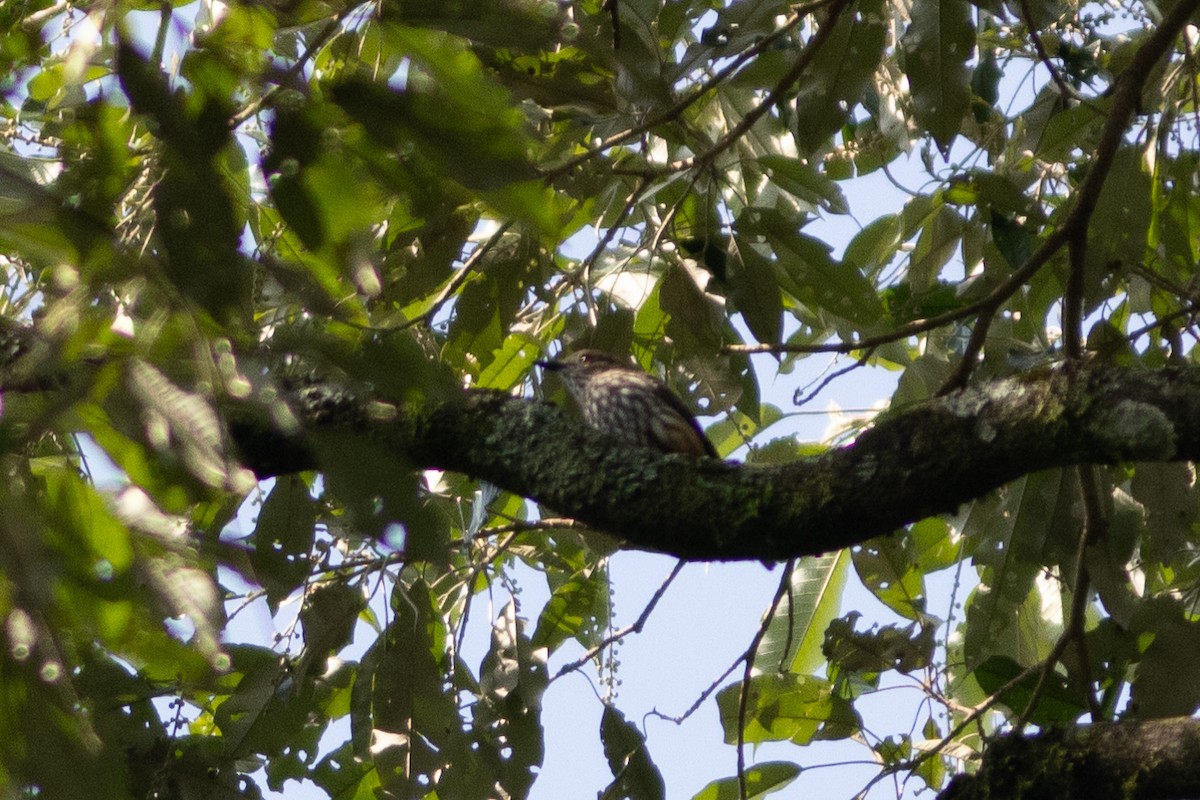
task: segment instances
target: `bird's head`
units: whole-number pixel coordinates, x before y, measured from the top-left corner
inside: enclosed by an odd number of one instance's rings
[[[590,383],[597,377],[616,371],[635,372],[631,365],[603,351],[592,349],[582,349],[556,358],[536,361],[537,365],[549,372],[556,374],[571,394],[577,398],[587,391]]]

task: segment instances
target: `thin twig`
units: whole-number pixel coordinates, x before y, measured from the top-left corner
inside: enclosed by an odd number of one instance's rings
[[[1026,706],[1016,722],[1015,731],[1019,734],[1027,724],[1051,675],[1071,642],[1083,638],[1085,617],[1090,595],[1090,580],[1086,565],[1086,550],[1089,543],[1102,539],[1106,531],[1107,523],[1094,466],[1084,465],[1077,469],[1084,510],[1084,519],[1077,544],[1072,580],[1069,587],[1072,592],[1072,602],[1062,633],[1044,662],[1037,682]],[[1088,690],[1089,704],[1094,714],[1098,713],[1099,705]]]
[[[1195,292],[1157,272],[1140,263],[1130,266],[1130,274],[1141,278],[1153,287],[1171,296],[1181,298],[1194,296]]]
[[[635,622],[628,626],[610,635],[587,651],[584,656],[561,667],[555,675],[551,678],[551,682],[569,673],[580,669],[599,653],[629,635],[640,633],[644,627],[654,609],[662,598],[668,588],[687,563],[682,559],[677,562],[672,570],[651,598]]]
[[[990,326],[994,320],[998,309],[994,308],[986,313],[981,313],[976,320],[958,366],[954,372],[937,391],[937,396],[944,396],[965,386],[976,365],[979,356],[985,345]]]
[[[586,525],[570,518],[558,518],[548,517],[536,520],[517,520],[505,525],[483,528],[474,536],[475,540],[490,538],[498,534],[521,533],[545,530],[574,529],[588,530]],[[459,544],[457,540],[450,540],[449,545]]]
[[[457,636],[453,640],[458,651],[462,651],[470,616],[470,612],[474,595],[473,587],[476,577],[487,568],[506,551],[513,541],[519,535],[520,531],[511,531],[492,550],[486,557],[477,563],[471,563],[466,579],[459,584],[465,591],[463,611],[459,619]]]
[[[776,612],[784,597],[790,595],[791,571],[787,570],[782,575],[775,594],[753,638],[744,655],[744,669],[739,691],[736,752],[737,756],[737,774],[740,800],[745,800],[749,797],[747,779],[745,771],[745,742],[744,735],[746,715],[748,710],[749,691],[755,657]]]
[[[1083,320],[1087,241],[1087,231],[1084,227],[1074,231],[1068,243],[1068,274],[1063,296],[1063,337],[1064,353],[1067,359],[1080,359],[1083,355],[1084,347]]]
[[[397,326],[396,330],[403,330],[431,319],[458,290],[469,277],[485,255],[498,244],[503,236],[513,224],[512,219],[501,224],[488,240],[477,247],[464,262],[462,267],[451,278],[427,310],[413,318],[404,322]]]
[[[721,686],[728,677],[745,659],[746,655],[742,653],[713,681],[681,715],[674,717],[666,715],[656,709],[651,710],[647,715],[679,724],[681,724],[703,705],[707,698]]]
[[[777,41],[789,33],[808,15],[835,1],[833,0],[816,0],[816,2],[798,6],[778,30],[764,37],[742,52],[727,65],[667,109],[640,124],[608,136],[599,143],[544,173],[546,180],[551,180],[574,169],[581,164],[614,147],[629,141],[663,124],[677,119],[693,104],[704,97],[735,73],[751,59],[774,46]]]
[[[885,344],[923,333],[980,313],[992,313],[1023,286],[1079,231],[1086,231],[1117,152],[1124,142],[1124,135],[1130,120],[1138,109],[1141,91],[1151,71],[1165,53],[1170,44],[1200,5],[1200,0],[1185,0],[1172,8],[1159,26],[1136,52],[1129,67],[1120,75],[1115,86],[1112,107],[1087,173],[1079,188],[1072,196],[1076,201],[1062,225],[1051,233],[1031,256],[1004,281],[986,296],[963,307],[924,319],[912,321],[888,333],[855,341],[812,345],[770,344],[726,345],[721,351],[731,353],[782,353],[847,352]]]
[[[34,31],[45,21],[54,17],[68,10],[70,4],[65,0],[59,0],[48,7],[32,13],[20,19],[20,27],[27,31]]]
[[[305,64],[313,57],[317,50],[326,45],[339,30],[344,20],[354,13],[363,5],[374,0],[366,0],[366,2],[352,3],[332,16],[325,26],[309,43],[305,50],[283,74],[280,81],[271,86],[268,90],[231,116],[230,127],[237,128],[240,124],[256,114],[262,108],[268,105],[282,89],[284,80],[293,80],[299,76]]]
[[[813,400],[833,381],[854,370],[865,366],[874,353],[875,348],[868,348],[851,364],[833,371],[822,378],[816,387],[806,394],[801,394],[802,389],[798,389],[793,397],[793,404],[797,409]]]
[[[1029,33],[1029,38],[1040,61],[1050,74],[1063,96],[1075,99],[1080,99],[1079,93],[1064,80],[1045,49],[1035,29],[1033,22],[1033,14],[1028,0],[1019,0],[1021,16]]]
[[[782,98],[801,77],[833,33],[840,14],[851,4],[852,0],[834,0],[828,4],[827,16],[807,42],[796,61],[759,104],[747,112],[740,121],[705,152],[690,159],[684,159],[675,164],[680,170],[712,163],[717,156],[746,134],[757,121],[779,103]]]
[[[152,52],[150,58],[150,63],[157,65],[161,65],[167,37],[169,30],[172,17],[172,4],[166,0],[163,0],[160,10],[160,20]]]
[[[1041,670],[1041,663],[1024,670],[974,707],[963,720],[933,746],[916,757],[903,762],[898,762],[887,766],[869,780],[862,790],[855,796],[856,800],[864,798],[869,790],[881,780],[896,773],[916,770],[926,761],[936,756],[973,724],[985,713],[1000,702],[1001,697],[1008,693]]]

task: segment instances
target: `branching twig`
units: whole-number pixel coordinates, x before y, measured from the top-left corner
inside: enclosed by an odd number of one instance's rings
[[[640,124],[608,136],[599,143],[556,167],[545,171],[544,176],[549,181],[574,169],[581,164],[614,147],[629,141],[663,124],[676,120],[693,104],[704,97],[744,66],[749,60],[773,47],[776,42],[790,33],[808,15],[834,2],[834,0],[817,0],[798,6],[778,30],[764,37],[742,52],[727,65],[667,109]]]
[[[706,151],[690,159],[685,159],[672,166],[683,169],[711,164],[716,157],[746,134],[754,124],[782,99],[783,95],[798,81],[834,31],[840,14],[851,4],[852,0],[834,0],[828,4],[828,15],[807,42],[796,61],[759,104],[747,112],[739,122]]]
[[[838,378],[854,370],[865,366],[874,353],[875,348],[868,348],[851,364],[833,371],[822,378],[816,387],[806,394],[802,394],[803,389],[798,389],[793,396],[793,406],[799,408],[815,399],[828,385]]]
[[[988,711],[1000,702],[1002,696],[1006,694],[1040,671],[1043,665],[1037,664],[1024,670],[978,704],[945,736],[933,746],[913,759],[888,765],[868,781],[862,790],[855,796],[856,800],[865,797],[870,788],[887,777],[898,773],[914,771],[931,758],[936,756]]]
[[[1130,120],[1139,108],[1141,91],[1151,71],[1200,5],[1200,0],[1186,0],[1173,7],[1161,23],[1136,52],[1129,67],[1118,78],[1109,115],[1086,176],[1073,197],[1076,201],[1061,226],[1052,232],[1032,255],[1003,282],[986,296],[967,305],[926,319],[911,321],[889,333],[850,342],[809,345],[769,344],[732,345],[722,348],[727,352],[749,353],[810,352],[846,352],[889,343],[926,332],[975,315],[989,316],[1031,279],[1073,236],[1085,234],[1117,152],[1124,142],[1124,136]]]
[[[673,717],[664,714],[653,708],[648,715],[678,724],[682,724],[687,719],[722,685],[725,680],[745,659],[746,655],[742,653],[713,681],[681,715]]]
[[[937,755],[985,713],[999,702],[1003,696],[1034,676],[1038,675],[1038,682],[1026,708],[1017,722],[1016,729],[1018,733],[1033,709],[1047,679],[1071,640],[1082,635],[1087,602],[1090,595],[1084,557],[1091,532],[1102,532],[1105,523],[1093,471],[1090,489],[1081,471],[1081,480],[1084,485],[1085,508],[1090,508],[1077,545],[1072,603],[1066,627],[1052,651],[1044,661],[1025,669],[972,709],[968,715],[934,746],[916,758],[889,766],[871,779],[857,797],[865,797],[867,791],[886,776],[903,771],[913,771],[929,759]]]
[[[587,526],[569,518],[543,518],[536,520],[517,520],[508,524],[485,528],[481,529],[475,536],[475,540],[490,538],[498,534],[521,533],[544,530],[580,529],[586,530]],[[450,545],[458,544],[455,540],[451,540]]]

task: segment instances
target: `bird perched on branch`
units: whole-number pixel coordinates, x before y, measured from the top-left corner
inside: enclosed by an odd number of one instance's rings
[[[584,349],[561,358],[535,362],[546,370],[557,374],[577,404],[586,423],[628,445],[644,447],[664,452],[720,458],[690,411],[663,381],[601,351]]]

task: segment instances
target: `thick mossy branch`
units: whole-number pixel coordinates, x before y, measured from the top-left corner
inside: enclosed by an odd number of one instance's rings
[[[1089,364],[1041,371],[979,385],[882,417],[851,445],[787,465],[758,467],[620,448],[547,404],[489,392],[471,392],[416,413],[366,416],[354,423],[366,435],[385,440],[415,466],[457,470],[535,499],[554,510],[626,539],[633,545],[692,559],[779,559],[820,553],[858,543],[934,514],[953,512],[958,506],[1026,473],[1074,464],[1182,460],[1200,458],[1200,369],[1189,367],[1142,371]],[[281,471],[274,448],[287,443],[287,462],[297,469],[313,467],[290,437],[266,436],[243,424],[233,430],[247,462],[261,473]],[[325,425],[327,407],[319,415],[298,411],[310,428]],[[346,426],[346,415],[336,413],[331,424]]]
[[[938,800],[1120,800],[1200,797],[1200,722],[1190,718],[1170,719],[1097,724],[1059,731],[1048,731],[1033,737],[1010,736],[999,739],[987,749],[983,764],[976,774],[959,776],[940,794]]]

